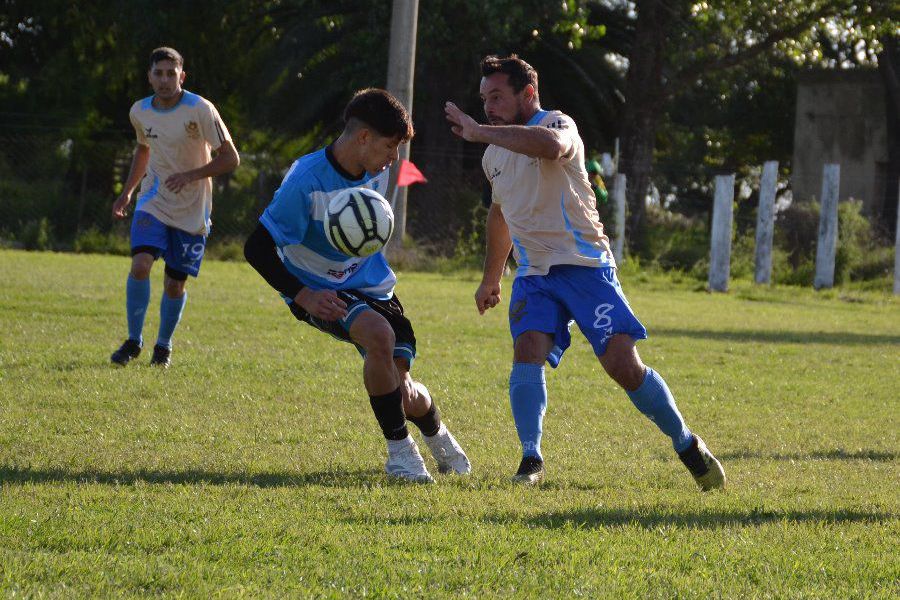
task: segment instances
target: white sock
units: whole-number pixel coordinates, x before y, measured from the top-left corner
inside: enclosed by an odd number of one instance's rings
[[[388,451],[392,454],[405,449],[410,446],[414,445],[414,439],[408,434],[407,437],[403,439],[399,440],[387,440]]]

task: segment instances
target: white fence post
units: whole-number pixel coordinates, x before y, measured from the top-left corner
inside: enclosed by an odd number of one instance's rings
[[[900,193],[898,193],[898,209],[896,223],[895,246],[895,260],[894,283],[893,291],[895,295],[900,295]],[[898,192],[900,192],[900,184],[898,184]]]
[[[709,290],[723,292],[727,291],[730,272],[730,257],[732,237],[733,205],[735,174],[715,176],[715,193],[713,211],[711,243],[711,253],[709,275]]]
[[[774,207],[777,182],[778,161],[768,161],[764,164],[760,184],[758,214],[756,232],[755,265],[755,282],[759,284],[767,284],[771,282],[772,260],[772,253],[775,211]]]
[[[625,213],[626,201],[626,176],[623,174],[616,174],[613,192],[613,196],[615,204],[615,235],[613,245],[613,253],[617,264],[622,264],[624,260]]]
[[[831,288],[834,284],[834,275],[836,248],[838,233],[838,206],[840,175],[840,164],[831,163],[824,166],[822,184],[820,221],[819,223],[814,284],[815,289]]]

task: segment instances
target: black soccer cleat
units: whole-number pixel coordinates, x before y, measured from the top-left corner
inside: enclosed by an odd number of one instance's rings
[[[112,364],[124,367],[133,359],[138,357],[141,352],[141,344],[137,341],[129,338],[111,355],[110,359]]]
[[[702,491],[709,491],[715,489],[724,489],[726,485],[726,476],[721,464],[708,449],[702,439],[695,435],[691,444],[685,451],[679,453],[679,458],[688,469]]]
[[[513,483],[531,486],[536,486],[543,482],[544,474],[544,464],[541,458],[531,456],[527,456],[522,459],[517,472],[512,478]]]
[[[169,368],[171,361],[171,349],[165,347],[158,344],[154,346],[153,353],[150,363],[151,366],[157,366],[163,368]]]

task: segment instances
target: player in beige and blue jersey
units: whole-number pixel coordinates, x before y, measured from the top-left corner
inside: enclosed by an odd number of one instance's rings
[[[122,192],[113,205],[112,214],[115,219],[124,219],[135,188],[141,183],[131,227],[131,268],[126,287],[127,340],[111,356],[112,364],[124,366],[139,355],[142,347],[144,318],[150,302],[150,272],[156,259],[162,256],[165,262],[164,287],[160,305],[160,324],[151,364],[169,367],[173,333],[180,320],[187,298],[185,283],[188,276],[198,276],[211,224],[212,198],[212,177],[232,171],[239,165],[239,157],[230,136],[215,107],[207,100],[182,88],[185,77],[182,56],[172,48],[161,47],[151,53],[148,79],[155,94],[134,103],[128,115],[136,133],[137,145],[130,170]]]
[[[488,144],[482,164],[493,191],[487,226],[487,254],[482,282],[475,295],[477,309],[482,313],[500,302],[501,276],[511,246],[519,266],[510,299],[509,321],[514,343],[514,362],[509,380],[511,408],[524,455],[513,481],[538,485],[544,478],[544,463],[540,447],[543,419],[547,403],[544,362],[556,368],[570,342],[569,328],[574,321],[589,341],[603,368],[625,391],[637,408],[671,439],[673,447],[703,490],[725,487],[725,471],[699,438],[688,429],[663,378],[640,361],[635,342],[647,337],[646,330],[633,313],[617,279],[615,262],[595,206],[596,202],[585,167],[584,146],[572,119],[560,111],[544,111],[539,104],[537,72],[514,54],[507,58],[488,56],[482,62],[480,92],[489,125],[480,124],[449,101],[444,108],[453,132],[468,141]]]

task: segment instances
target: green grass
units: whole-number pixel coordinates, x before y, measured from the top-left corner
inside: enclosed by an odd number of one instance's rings
[[[296,322],[261,279],[244,264],[208,261],[199,280],[190,282],[188,307],[175,339],[174,366],[165,373],[148,367],[146,354],[124,371],[108,367],[108,354],[123,340],[126,258],[0,251],[0,594],[10,597],[182,596],[187,597],[652,597],[895,598],[900,589],[900,304],[887,294],[758,287],[738,282],[727,295],[711,295],[667,278],[624,272],[622,284],[652,337],[640,345],[644,360],[665,375],[689,423],[721,458],[731,479],[726,493],[700,494],[661,436],[604,374],[580,335],[558,370],[548,373],[550,402],[543,440],[549,479],[540,491],[515,488],[506,481],[518,462],[518,446],[506,398],[511,349],[503,308],[479,317],[471,300],[477,274],[439,275],[401,272],[398,291],[416,328],[420,353],[413,372],[428,386],[474,465],[471,478],[440,477],[433,487],[393,484],[382,473],[384,446],[361,383],[361,364],[354,350]],[[154,340],[162,271],[157,266],[146,338]]]

